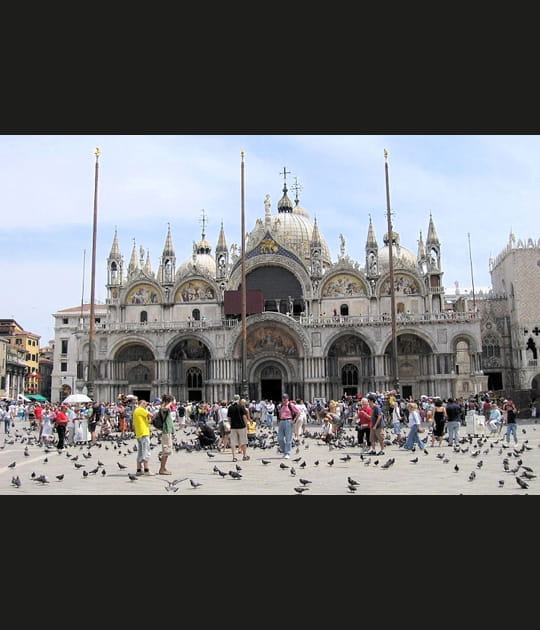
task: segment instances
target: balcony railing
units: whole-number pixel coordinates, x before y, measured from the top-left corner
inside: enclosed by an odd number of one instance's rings
[[[160,331],[216,329],[225,327],[234,328],[242,323],[239,319],[221,319],[219,320],[202,320],[163,322],[156,321],[150,322],[102,322],[96,325],[96,332],[102,331],[113,332]],[[301,315],[297,316],[291,316],[271,311],[273,315],[290,318],[307,327],[347,327],[370,326],[383,326],[392,324],[390,316],[385,314],[378,316],[324,316],[317,317]],[[430,324],[443,322],[447,324],[472,322],[480,318],[480,314],[472,312],[460,313],[450,313],[398,314],[396,322],[398,326],[404,326],[412,324]]]

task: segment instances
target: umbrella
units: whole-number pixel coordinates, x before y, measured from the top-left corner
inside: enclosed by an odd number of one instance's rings
[[[85,394],[79,393],[75,393],[77,394],[72,394],[67,396],[62,402],[65,404],[72,404],[92,402],[91,398]]]

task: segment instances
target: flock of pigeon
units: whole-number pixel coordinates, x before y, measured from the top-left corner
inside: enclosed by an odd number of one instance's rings
[[[112,435],[93,444],[80,443],[59,451],[51,444],[42,444],[30,427],[19,426],[6,435],[0,450],[0,487],[6,472],[12,478],[3,488],[37,495],[39,487],[64,484],[63,488],[55,487],[56,494],[148,494],[157,492],[185,494],[185,490],[208,494],[223,494],[222,484],[216,485],[215,478],[237,481],[224,490],[230,494],[393,494],[424,494],[430,478],[428,494],[496,494],[505,488],[517,493],[537,495],[535,465],[540,455],[540,444],[532,445],[527,436],[536,430],[535,421],[519,428],[521,433],[519,446],[506,444],[503,434],[494,437],[463,435],[458,445],[406,450],[399,445],[390,429],[386,429],[385,450],[391,456],[367,454],[357,445],[354,427],[345,427],[338,438],[328,445],[321,440],[318,426],[309,427],[294,445],[290,459],[283,459],[278,450],[277,431],[260,426],[255,443],[250,444],[251,461],[233,464],[229,450],[221,452],[216,448],[203,448],[199,445],[194,426],[176,430],[173,455],[169,458],[168,468],[182,471],[175,479],[155,474],[151,477],[135,474],[137,444],[133,435],[126,437]],[[77,482],[95,478],[113,478],[117,482],[111,486]],[[152,434],[151,447],[159,452],[159,431]],[[393,468],[393,473],[372,473],[373,469],[386,470]],[[157,469],[158,456],[152,454],[150,462]],[[441,472],[437,473],[433,466],[435,460],[440,461]],[[265,469],[254,474],[255,465]],[[469,489],[483,483],[480,491]],[[246,480],[253,480],[245,490]],[[6,465],[7,456],[14,458]]]

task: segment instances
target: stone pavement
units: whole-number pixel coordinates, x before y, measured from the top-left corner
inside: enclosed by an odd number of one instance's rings
[[[249,461],[232,462],[230,452],[196,450],[183,447],[173,453],[167,462],[172,476],[138,477],[134,482],[129,479],[128,472],[135,473],[136,443],[134,437],[122,441],[100,440],[96,446],[85,444],[69,447],[61,454],[55,448],[49,452],[27,437],[34,435],[25,424],[18,424],[6,441],[0,433],[0,495],[154,495],[183,496],[214,495],[403,495],[497,495],[540,494],[540,432],[535,418],[518,420],[518,446],[503,447],[504,431],[496,437],[468,436],[466,426],[461,426],[460,435],[465,440],[458,453],[444,441],[442,447],[427,446],[426,451],[407,452],[393,444],[386,445],[384,455],[363,455],[353,442],[357,431],[347,426],[339,447],[331,447],[318,440],[319,425],[308,425],[307,433],[293,450],[290,460],[282,459],[275,446],[267,448],[248,447]],[[176,431],[177,444],[191,445],[194,440],[193,427]],[[158,471],[159,438],[154,435],[152,442],[151,471]],[[358,482],[354,491],[349,488],[348,477]],[[176,491],[168,490],[170,481],[181,479],[174,487]],[[228,471],[240,472],[241,477],[235,480]],[[19,488],[12,484],[13,476],[21,480]],[[528,488],[521,488],[516,478],[528,483]],[[267,435],[266,442],[272,442],[272,435],[260,428]],[[395,462],[387,468],[382,467],[391,458]],[[309,488],[300,494],[294,490],[301,487]],[[509,470],[505,471],[503,461],[506,457]],[[530,479],[521,476],[528,473],[536,476]],[[386,429],[388,440],[392,439],[392,432]],[[44,475],[46,482],[35,480]],[[217,469],[227,474],[221,477]],[[193,487],[190,480],[200,485]],[[75,463],[84,465],[76,469]]]

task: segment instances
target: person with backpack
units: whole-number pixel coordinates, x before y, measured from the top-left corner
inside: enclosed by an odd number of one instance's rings
[[[383,413],[377,401],[377,398],[375,394],[369,394],[367,397],[372,410],[372,424],[370,432],[370,439],[371,449],[367,454],[384,455],[384,433],[385,423]],[[377,453],[375,447],[378,442],[380,449]]]
[[[174,397],[169,394],[163,394],[161,398],[161,405],[157,415],[159,414],[161,427],[161,451],[158,456],[160,460],[160,468],[157,474],[164,475],[171,475],[172,473],[166,468],[167,460],[172,453],[174,432],[174,424],[170,410],[171,406],[174,401]]]
[[[287,393],[282,394],[282,400],[278,407],[278,433],[277,437],[279,446],[279,451],[283,454],[283,458],[289,459],[292,445],[293,425],[299,413],[299,410],[294,403],[291,402]]]

